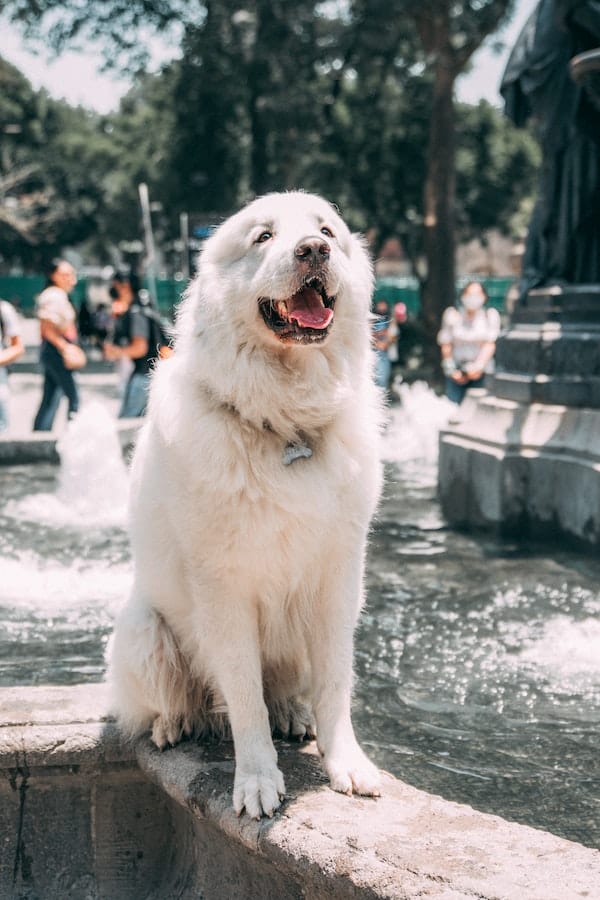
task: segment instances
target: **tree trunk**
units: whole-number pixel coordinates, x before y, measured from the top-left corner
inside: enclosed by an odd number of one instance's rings
[[[252,61],[248,68],[250,137],[251,142],[249,179],[251,192],[258,197],[273,187],[269,180],[268,127],[265,112],[265,104],[272,79],[269,38],[270,18],[272,14],[270,3],[265,0],[261,0],[255,4],[256,28]]]
[[[430,123],[426,175],[424,187],[424,250],[427,268],[422,294],[422,309],[427,336],[433,341],[439,326],[443,310],[453,303],[455,291],[455,253],[454,230],[455,178],[454,158],[455,154],[455,121],[453,93],[455,76],[455,69],[450,58],[441,49],[436,56],[434,73],[433,102]]]

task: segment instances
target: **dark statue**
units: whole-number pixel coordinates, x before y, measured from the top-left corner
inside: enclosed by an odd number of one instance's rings
[[[600,284],[600,104],[586,82],[575,82],[570,70],[570,62],[576,55],[600,47],[600,0],[541,0],[523,29],[513,49],[504,74],[501,88],[506,104],[506,113],[520,127],[531,118],[542,146],[543,159],[538,200],[530,223],[524,258],[520,296],[524,299],[530,288],[552,284]]]

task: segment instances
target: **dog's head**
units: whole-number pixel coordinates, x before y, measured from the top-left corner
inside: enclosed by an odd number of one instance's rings
[[[215,313],[225,311],[229,320],[262,342],[279,345],[312,346],[323,344],[336,326],[336,319],[355,320],[366,318],[371,290],[371,268],[366,252],[332,206],[320,197],[299,192],[266,195],[256,200],[222,224],[206,244],[201,256],[199,280],[206,279],[212,294],[207,293],[205,284],[201,285],[205,300]]]

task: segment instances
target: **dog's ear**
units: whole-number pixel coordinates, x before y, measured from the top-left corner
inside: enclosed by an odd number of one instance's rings
[[[231,264],[244,255],[247,251],[248,218],[244,209],[223,222],[206,241],[200,253],[198,270],[200,270],[203,264],[212,265]]]

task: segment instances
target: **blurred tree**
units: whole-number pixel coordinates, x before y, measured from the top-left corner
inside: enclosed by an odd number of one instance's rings
[[[78,243],[95,231],[98,212],[103,204],[102,186],[94,179],[93,156],[98,149],[97,116],[82,109],[76,109],[65,103],[51,100],[44,91],[36,92],[16,68],[0,59],[0,239],[3,259],[29,267],[39,267],[65,244]]]
[[[531,133],[517,128],[498,110],[484,100],[477,105],[456,104],[457,130],[460,136],[456,154],[457,234],[460,239],[477,237],[486,230],[496,228],[507,234],[514,233],[523,200],[532,196],[532,191],[541,160],[540,146]]]
[[[121,102],[118,111],[101,118],[99,131],[103,135],[102,154],[98,159],[96,168],[104,194],[105,204],[99,215],[95,243],[97,251],[106,253],[110,245],[139,241],[141,233],[141,220],[139,202],[138,185],[142,182],[149,184],[151,200],[165,205],[167,210],[171,204],[168,195],[169,186],[174,180],[170,148],[175,140],[175,122],[174,93],[179,64],[175,63],[159,74],[142,76]]]
[[[491,106],[454,108],[453,84],[481,42],[511,10],[514,0],[359,0],[323,3],[316,0],[297,0],[292,9],[282,0],[115,0],[99,5],[87,0],[44,0],[0,0],[2,6],[31,28],[40,28],[40,13],[53,12],[46,40],[59,49],[80,37],[102,38],[113,63],[127,53],[127,66],[138,66],[144,52],[139,37],[141,26],[179,30],[182,56],[155,76],[138,76],[136,87],[125,97],[117,114],[103,118],[97,142],[90,140],[85,158],[92,156],[104,202],[97,207],[97,241],[130,240],[138,223],[137,183],[148,182],[152,198],[163,202],[162,225],[177,236],[179,212],[226,214],[257,192],[298,187],[319,191],[338,203],[353,227],[365,230],[376,225],[381,237],[398,233],[424,283],[423,304],[431,336],[454,291],[454,234],[470,236],[495,225],[506,227],[530,188],[537,156],[528,136],[516,133]],[[456,118],[459,124],[458,154],[455,160]]]
[[[332,29],[325,63],[327,79],[322,90],[324,99],[321,129],[322,161],[318,174],[322,181],[342,202],[353,225],[363,229],[375,226],[380,233],[395,232],[415,205],[420,206],[418,192],[424,175],[422,145],[427,117],[428,77],[415,70],[418,49],[414,34],[390,6],[389,0],[360,0],[349,6],[346,17]]]
[[[247,94],[247,61],[243,35],[233,16],[237,4],[209,1],[206,5],[206,15],[201,25],[187,25],[182,44],[183,55],[173,80],[173,132],[169,152],[168,190],[174,204],[181,210],[228,212],[238,203],[247,174],[248,135]]]
[[[402,5],[416,28],[425,56],[426,65],[432,77],[432,98],[430,110],[426,171],[423,193],[424,248],[427,266],[421,299],[426,329],[432,337],[438,328],[443,310],[454,297],[455,273],[454,269],[455,247],[454,215],[455,201],[455,124],[454,87],[457,76],[465,70],[473,54],[487,36],[496,30],[512,11],[515,0],[406,0]]]

